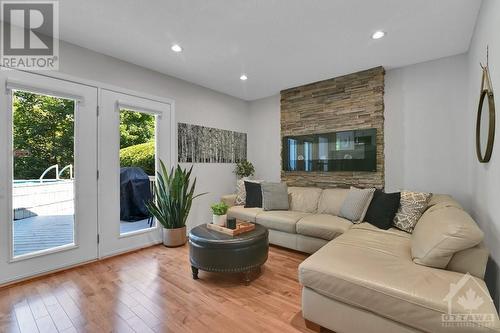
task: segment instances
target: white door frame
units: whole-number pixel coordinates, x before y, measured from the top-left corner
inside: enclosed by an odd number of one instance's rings
[[[0,163],[1,176],[0,181],[0,229],[5,236],[0,246],[0,285],[9,282],[40,274],[96,259],[98,255],[96,244],[97,222],[97,179],[95,175],[97,171],[97,156],[94,152],[97,141],[97,88],[15,70],[1,71],[0,73],[1,81],[5,88],[0,94],[1,107],[0,114],[0,149],[3,150],[2,156],[7,156]],[[75,123],[74,146],[75,166],[77,174],[75,181],[75,196],[74,243],[59,247],[15,257],[13,255],[13,232],[12,191],[13,185],[12,176],[13,172],[12,131],[12,93],[16,89],[41,94],[71,99],[75,100]],[[88,140],[83,140],[83,131],[90,136]]]

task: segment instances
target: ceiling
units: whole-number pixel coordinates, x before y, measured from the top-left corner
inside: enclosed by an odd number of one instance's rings
[[[284,89],[381,65],[388,69],[467,52],[481,1],[475,0],[214,0],[60,0],[60,36],[63,40],[163,73],[246,100],[253,100],[272,95]],[[379,40],[371,40],[371,34],[378,29],[386,31],[388,36]],[[176,42],[184,48],[183,53],[174,53],[169,49]],[[248,74],[248,81],[239,81],[242,73]]]

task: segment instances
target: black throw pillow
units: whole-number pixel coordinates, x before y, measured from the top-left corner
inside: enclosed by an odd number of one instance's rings
[[[373,197],[365,216],[364,221],[368,222],[373,225],[381,229],[388,230],[391,226],[394,218],[400,205],[401,192],[391,193],[385,193],[380,190],[376,190]]]
[[[245,208],[262,207],[262,195],[261,184],[256,182],[246,181],[245,180],[246,199]]]

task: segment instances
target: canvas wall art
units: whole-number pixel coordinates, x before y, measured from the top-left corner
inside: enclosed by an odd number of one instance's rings
[[[247,158],[247,134],[238,132],[207,127],[183,123],[178,123],[178,162],[183,163],[237,163]]]

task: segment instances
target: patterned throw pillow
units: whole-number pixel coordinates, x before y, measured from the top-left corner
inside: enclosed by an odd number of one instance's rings
[[[432,195],[431,193],[416,192],[406,191],[401,192],[400,206],[393,221],[393,225],[397,228],[406,232],[412,233],[415,226],[427,207],[429,201]]]
[[[349,220],[354,223],[359,223],[363,221],[365,215],[373,196],[375,190],[374,188],[366,189],[360,189],[353,187],[351,187],[341,207],[340,211],[339,216]]]
[[[246,194],[244,182],[249,179],[246,177],[242,178],[237,181],[237,196],[235,200],[235,205],[245,205],[246,199]]]

